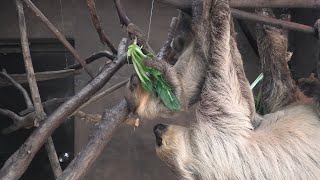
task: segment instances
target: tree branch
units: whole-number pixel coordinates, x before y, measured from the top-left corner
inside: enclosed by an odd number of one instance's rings
[[[87,73],[93,78],[94,76],[95,75],[91,72],[89,70],[85,65],[86,65],[84,61],[81,59],[79,54],[78,53],[66,39],[51,22],[47,19],[37,7],[29,0],[23,0],[32,11],[33,12],[34,12],[36,16],[40,18],[40,19],[53,33],[61,42],[73,55],[78,62],[82,65]]]
[[[16,0],[16,5],[18,14],[19,22],[19,27],[21,39],[21,44],[23,56],[25,67],[27,74],[29,85],[34,106],[35,106],[36,118],[35,120],[36,124],[42,119],[46,116],[45,115],[43,108],[41,104],[41,99],[39,93],[38,87],[36,81],[33,67],[29,48],[29,43],[27,37],[26,25],[23,7],[21,0]]]
[[[171,47],[171,43],[173,40],[175,36],[178,23],[178,18],[174,17],[173,17],[171,21],[170,27],[168,33],[168,37],[166,41],[157,56],[157,58],[161,60],[162,59],[168,62],[171,62],[171,59],[174,57],[175,53],[173,49]]]
[[[109,38],[105,33],[102,28],[101,25],[99,18],[97,14],[94,0],[87,0],[87,3],[92,20],[96,30],[99,36],[101,43],[104,44],[106,43],[110,49],[114,54],[117,54],[117,51]]]
[[[129,34],[135,36],[139,45],[143,46],[143,50],[147,53],[154,53],[154,52],[147,42],[144,34],[139,27],[132,23],[127,16],[120,2],[120,0],[114,0],[114,3],[118,13],[120,20],[121,25],[125,25]]]
[[[34,123],[37,126],[39,122],[45,118],[46,116],[42,105],[37,83],[35,76],[33,67],[30,53],[28,40],[27,35],[25,19],[23,7],[21,0],[16,0],[16,5],[18,14],[19,22],[19,27],[21,39],[21,44],[23,56],[24,57],[25,67],[28,77],[28,81],[35,110]],[[51,166],[53,170],[55,176],[58,177],[61,173],[62,172],[54,146],[51,136],[50,136],[45,146],[48,154]],[[27,117],[29,117],[28,114]]]
[[[49,161],[53,171],[53,173],[56,179],[58,177],[62,174],[62,171],[58,158],[54,145],[52,137],[50,136],[47,140],[47,142],[45,144],[45,148],[48,154]]]
[[[111,138],[114,133],[117,129],[126,119],[130,112],[125,100],[122,100],[119,104],[110,110],[105,110],[102,121],[98,124],[96,129],[93,132],[88,143],[83,149],[80,154],[75,157],[74,159],[64,171],[62,175],[57,180],[71,180],[82,179],[86,174],[93,163],[101,153],[104,148]]]
[[[89,64],[100,58],[105,57],[111,60],[114,60],[116,58],[111,52],[107,51],[102,51],[95,53],[85,59],[86,64]],[[71,65],[67,67],[65,68],[67,69],[73,69],[77,70],[82,68],[82,65],[80,64],[73,64],[75,65]]]
[[[50,80],[58,79],[67,77],[75,74],[75,70],[71,69],[67,69],[69,70],[50,71],[40,72],[36,72],[35,75],[37,82],[45,81]],[[8,74],[13,80],[20,84],[24,84],[28,83],[27,76],[27,74]],[[5,79],[0,77],[0,88],[3,87],[13,85]]]
[[[66,119],[82,104],[87,100],[95,93],[105,85],[117,71],[119,69],[125,64],[127,59],[124,53],[120,58],[116,59],[113,63],[109,64],[108,67],[104,68],[102,72],[96,77],[74,96],[64,103],[60,107],[41,123],[39,127],[33,131],[33,132],[25,142],[6,162],[0,171],[0,179],[17,179],[22,176],[25,171],[29,165],[35,155],[46,140],[61,123]]]
[[[33,105],[28,93],[27,92],[24,88],[11,77],[8,75],[5,69],[3,69],[1,73],[0,71],[0,75],[4,77],[15,87],[23,94],[27,108],[29,108],[33,107]]]

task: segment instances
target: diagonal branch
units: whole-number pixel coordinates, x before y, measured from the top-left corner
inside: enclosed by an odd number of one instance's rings
[[[29,108],[33,107],[33,105],[28,93],[27,92],[24,88],[11,77],[8,75],[5,69],[3,69],[1,73],[0,71],[0,75],[4,77],[15,87],[23,94],[27,108]]]
[[[100,154],[106,145],[110,140],[112,136],[117,129],[126,119],[130,112],[127,105],[126,101],[122,100],[119,104],[110,110],[105,110],[102,121],[97,125],[97,127],[91,135],[89,141],[82,151],[69,165],[64,171],[62,175],[57,180],[73,180],[82,179],[88,171],[91,166]]]
[[[105,33],[102,28],[101,25],[99,18],[96,11],[95,0],[87,0],[87,3],[92,20],[96,30],[99,36],[101,43],[104,44],[106,43],[110,49],[114,54],[117,54],[117,50],[116,49],[112,43],[110,39]]]
[[[49,21],[35,5],[29,0],[23,0],[27,5],[35,14],[36,16],[40,18],[40,19],[53,33],[61,42],[73,55],[78,62],[82,65],[87,73],[93,78],[94,76],[95,75],[91,72],[89,70],[85,65],[86,65],[84,61],[83,61],[78,53],[66,39],[53,24]]]

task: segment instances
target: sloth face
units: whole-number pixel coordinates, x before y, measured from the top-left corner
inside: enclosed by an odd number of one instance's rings
[[[147,94],[147,93],[143,88],[137,75],[138,74],[133,74],[130,78],[129,82],[127,84],[125,94],[125,98],[129,106],[130,110],[134,113],[135,113],[141,103],[141,100],[143,96]]]
[[[157,124],[153,129],[156,139],[156,152],[159,158],[177,175],[181,177],[186,168],[190,163],[191,157],[191,153],[189,141],[189,132],[187,128],[181,126],[171,125]]]
[[[143,87],[140,81],[138,76],[134,73],[130,78],[130,79],[127,85],[125,93],[125,98],[128,104],[131,111],[132,112],[142,118],[155,119],[153,118],[160,117],[166,117],[170,116],[174,113],[168,109],[163,103],[160,98],[155,95],[152,93],[146,91]]]

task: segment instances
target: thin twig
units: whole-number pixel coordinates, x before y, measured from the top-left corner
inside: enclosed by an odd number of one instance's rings
[[[117,51],[115,47],[112,43],[110,39],[105,33],[102,28],[101,25],[99,18],[96,11],[95,0],[87,0],[87,3],[92,20],[96,30],[99,36],[101,43],[104,44],[106,43],[110,49],[114,54],[117,54]]]
[[[78,62],[79,63],[83,66],[85,70],[93,79],[94,75],[86,66],[85,62],[83,61],[78,53],[66,39],[53,24],[49,21],[35,5],[29,0],[23,0],[32,11],[33,12],[34,12],[36,16],[40,18],[41,20],[53,33],[61,42],[73,55]]]
[[[143,47],[143,50],[147,53],[154,53],[154,52],[147,42],[146,39],[145,35],[138,26],[137,26],[130,21],[125,12],[120,2],[120,0],[114,0],[114,3],[118,13],[121,25],[125,25],[129,34],[135,36],[132,38],[136,37],[139,45]]]
[[[111,60],[113,60],[117,57],[115,56],[110,52],[105,50],[106,51],[101,51],[93,54],[85,59],[86,64],[89,64],[100,58],[105,57]],[[67,67],[65,68],[67,69],[73,69],[77,70],[82,68],[82,65],[80,64],[73,64],[75,65],[71,65]]]
[[[27,35],[25,19],[23,7],[21,0],[16,0],[16,5],[18,14],[19,22],[19,27],[21,39],[21,43],[24,60],[25,64],[25,68],[28,75],[28,80],[34,107],[35,107],[35,115],[34,124],[38,125],[38,123],[46,117],[41,101],[36,79],[35,76],[33,67],[30,53],[28,40]],[[48,140],[46,143],[46,147],[50,162],[52,168],[55,176],[57,177],[61,174],[62,170],[60,166],[54,145],[52,140],[50,136]]]
[[[71,115],[69,116],[73,116],[74,115],[79,111],[91,104],[102,98],[107,95],[124,86],[125,85],[126,85],[129,80],[124,80],[126,81],[123,81],[100,93],[94,96],[89,100],[83,104]]]
[[[33,107],[33,105],[28,93],[27,92],[22,86],[11,77],[8,75],[5,69],[3,69],[3,70],[0,74],[1,75],[4,77],[15,87],[23,94],[27,108],[29,108]]]

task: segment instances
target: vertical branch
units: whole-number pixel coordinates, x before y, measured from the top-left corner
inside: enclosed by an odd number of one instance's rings
[[[37,84],[33,67],[30,53],[28,40],[27,35],[25,19],[23,7],[21,0],[16,0],[16,4],[18,15],[19,23],[19,27],[21,39],[21,43],[23,56],[24,57],[25,67],[27,74],[30,89],[35,111],[36,116],[34,121],[36,126],[39,122],[39,121],[44,119],[46,115],[43,108]],[[62,172],[58,159],[54,145],[51,137],[51,135],[45,145],[48,153],[49,158],[51,166],[52,166],[54,173],[54,174],[57,178]]]
[[[51,168],[52,166],[53,173],[56,179],[58,177],[62,174],[62,169],[61,169],[57,154],[55,149],[52,137],[50,136],[45,144],[45,148],[48,154],[48,157],[50,162]]]
[[[27,37],[26,25],[23,7],[21,0],[16,0],[16,5],[18,14],[19,22],[19,27],[21,39],[21,44],[24,61],[25,67],[27,74],[29,85],[34,106],[35,106],[35,111],[38,117],[36,117],[36,122],[37,122],[45,117],[45,114],[43,108],[41,104],[41,99],[40,97],[38,88],[33,67],[29,48],[29,43]]]
[[[99,18],[96,11],[95,0],[87,0],[87,3],[92,20],[96,30],[99,36],[101,42],[104,44],[106,43],[110,49],[114,54],[117,54],[117,50],[116,49],[109,38],[105,33],[102,28],[101,25]]]
[[[87,67],[85,62],[81,59],[79,54],[78,53],[66,39],[53,24],[49,21],[35,5],[29,0],[23,0],[27,5],[35,14],[35,15],[41,19],[41,20],[53,33],[61,42],[73,55],[75,58],[82,66],[89,75],[90,75],[93,79],[94,75]]]

